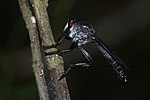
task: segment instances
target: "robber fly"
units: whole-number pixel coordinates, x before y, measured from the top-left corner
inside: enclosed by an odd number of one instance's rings
[[[55,47],[60,44],[65,39],[71,40],[71,45],[69,49],[63,50],[56,52],[59,54],[63,54],[68,52],[75,48],[78,48],[79,50],[87,60],[88,60],[89,64],[85,63],[81,63],[73,64],[69,65],[65,70],[65,71],[62,76],[61,76],[59,80],[60,80],[66,76],[66,75],[72,68],[80,66],[84,67],[87,66],[92,65],[94,61],[93,60],[89,53],[82,47],[83,45],[92,42],[90,43],[94,43],[103,56],[107,59],[108,63],[112,66],[113,70],[117,73],[118,77],[125,82],[127,81],[126,76],[124,72],[124,70],[126,67],[126,65],[111,51],[95,33],[95,28],[94,30],[93,26],[86,22],[80,21],[78,22],[74,19],[69,19],[63,31],[64,34],[59,38],[55,45],[45,47],[48,48],[50,48]],[[48,53],[45,55],[49,55],[53,53]]]

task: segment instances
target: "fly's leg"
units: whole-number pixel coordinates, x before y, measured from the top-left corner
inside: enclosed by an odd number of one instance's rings
[[[73,49],[77,47],[75,42],[73,42],[70,47],[69,49],[61,50],[59,50],[55,52],[45,52],[46,57],[48,55],[50,55],[57,54],[62,55],[69,52]],[[53,47],[49,46],[48,45],[48,49],[50,47],[51,48]]]
[[[72,64],[65,68],[65,70],[61,77],[57,80],[59,80],[63,79],[72,69],[80,67],[88,67],[89,66],[94,62],[92,58],[88,53],[88,52],[83,49],[82,47],[78,47],[80,51],[86,58],[89,62],[91,64],[84,63],[80,63]],[[68,51],[73,49],[73,48],[77,47],[76,43],[72,43],[72,44],[69,50]],[[67,50],[66,49],[66,51],[67,51]]]
[[[94,62],[92,58],[88,52],[81,47],[79,45],[78,47],[80,51],[88,61],[90,64],[91,66]]]
[[[62,50],[57,53],[61,55],[71,51],[72,50],[77,47],[77,43],[76,42],[72,42],[72,43],[69,49]]]
[[[62,80],[70,71],[71,70],[77,67],[88,67],[89,65],[85,63],[75,63],[77,64],[72,64],[65,68],[65,69],[63,73],[61,76],[58,80]],[[46,57],[48,55],[57,54],[62,55],[66,53],[71,51],[73,49],[77,47],[77,43],[73,42],[70,47],[69,49],[62,50],[55,52],[49,52],[47,53],[45,52]],[[50,48],[54,47],[54,45],[53,46],[49,46],[46,48]],[[60,39],[60,42],[57,43],[60,44],[63,39]]]
[[[59,44],[60,45],[65,38],[64,34],[63,36],[62,36],[59,38],[58,39],[56,42],[56,44],[53,44],[49,46],[44,46],[44,49],[56,48]]]
[[[67,74],[73,69],[79,67],[89,67],[90,65],[86,63],[75,63],[77,64],[72,64],[65,68],[65,70],[61,76],[58,80],[58,81],[64,79],[62,78],[66,77]]]
[[[56,42],[56,44],[53,44],[49,46],[44,46],[45,51],[46,49],[55,48],[62,43],[62,42],[65,38],[65,35],[61,36]],[[72,50],[68,49],[65,49],[67,50],[60,50],[62,51],[59,50],[55,52],[45,52],[46,57],[48,55],[57,54],[61,55],[66,53]]]

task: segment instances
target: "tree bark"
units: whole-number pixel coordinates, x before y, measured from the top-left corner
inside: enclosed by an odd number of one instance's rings
[[[70,100],[70,98],[67,83],[65,77],[63,80],[59,81],[56,81],[60,78],[61,74],[64,70],[63,66],[64,62],[63,63],[63,58],[57,54],[55,54],[47,56],[43,56],[41,55],[41,51],[39,39],[39,34],[42,41],[42,46],[48,46],[54,44],[56,44],[55,43],[50,25],[49,20],[48,13],[47,15],[48,0],[29,0],[31,1],[25,0],[18,0],[20,8],[21,11],[29,33],[31,48],[32,54],[33,68],[36,80],[40,98],[40,100]],[[53,52],[57,51],[57,48],[52,48],[50,49],[44,51],[46,52]],[[44,60],[47,63],[43,63]],[[44,73],[47,72],[48,72],[48,74]],[[48,77],[48,80],[45,78]],[[47,68],[44,67],[46,66]]]

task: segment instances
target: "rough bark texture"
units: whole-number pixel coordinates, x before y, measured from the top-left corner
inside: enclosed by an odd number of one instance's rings
[[[56,80],[59,78],[60,78],[61,74],[64,70],[63,65],[63,58],[60,56],[56,54],[44,57],[46,58],[42,58],[38,34],[40,34],[41,39],[42,41],[42,45],[46,46],[50,45],[55,44],[54,38],[53,37],[51,28],[49,22],[48,14],[46,9],[48,5],[48,1],[46,0],[30,0],[30,5],[28,0],[18,0],[20,8],[28,30],[30,39],[32,55],[33,64],[33,68],[36,79],[37,84],[39,92],[40,98],[42,100],[70,100],[70,98],[66,81],[65,77],[63,80],[59,81]],[[56,48],[52,48],[45,51],[46,52],[58,51],[57,50]],[[47,68],[44,68],[44,66],[42,60],[42,59],[45,60]],[[47,80],[44,78],[46,77],[50,78]],[[45,73],[45,70],[47,70],[48,74]],[[48,75],[50,76],[45,76]],[[32,8],[31,6],[32,4]]]

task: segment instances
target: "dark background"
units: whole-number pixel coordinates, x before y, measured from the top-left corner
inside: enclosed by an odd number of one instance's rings
[[[87,69],[81,68],[74,70],[68,74],[67,79],[70,92],[72,100],[150,100],[149,92],[150,86],[149,87],[150,82],[149,73],[150,68],[149,63],[150,57],[150,38],[149,40],[150,32],[150,0],[50,0],[50,6],[48,10],[50,17],[51,24],[55,38],[58,38],[61,34],[68,17],[72,17],[78,20],[86,21],[92,24],[96,30],[97,34],[126,64],[129,68],[129,72],[127,70],[128,82],[124,83],[117,79],[117,78],[113,71],[107,62],[102,56],[98,50],[93,46],[88,45],[84,47],[90,52],[95,61],[95,64]],[[21,14],[19,8],[17,0],[2,0],[1,3],[1,8],[0,12],[1,16],[0,45],[0,100],[38,100],[38,94],[35,81],[34,76],[31,65],[31,55],[29,37]],[[77,62],[86,62],[85,58],[83,57],[77,49],[76,49],[69,53],[64,56],[65,66]],[[68,41],[65,41],[59,49],[67,48],[69,45]]]

